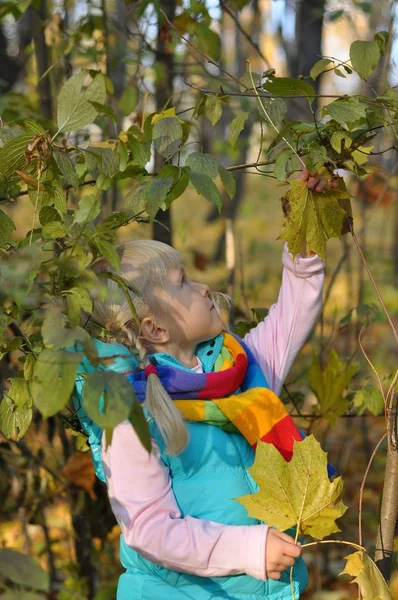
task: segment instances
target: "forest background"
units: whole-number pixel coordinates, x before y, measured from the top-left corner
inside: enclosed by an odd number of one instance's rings
[[[105,487],[95,479],[85,437],[75,431],[69,389],[54,401],[54,382],[40,380],[37,354],[66,348],[65,331],[75,331],[81,309],[89,310],[93,289],[85,278],[86,258],[102,254],[115,263],[113,242],[153,236],[177,247],[191,276],[229,294],[235,299],[234,325],[241,334],[265,315],[280,286],[282,238],[297,242],[286,229],[280,198],[287,191],[286,179],[306,166],[344,175],[351,196],[356,235],[336,236],[327,243],[325,302],[320,321],[289,374],[282,397],[300,427],[317,438],[346,483],[344,499],[349,508],[339,523],[343,538],[358,542],[358,504],[363,510],[359,541],[374,555],[385,475],[387,440],[394,451],[394,430],[378,445],[386,429],[385,404],[391,399],[389,418],[396,415],[395,383],[398,262],[397,144],[397,2],[318,1],[167,1],[163,2],[13,0],[0,2],[0,203],[0,237],[3,266],[0,295],[2,310],[0,431],[0,546],[34,557],[49,576],[9,554],[0,554],[0,585],[4,599],[114,599],[118,573],[118,528],[108,506]],[[327,544],[306,550],[310,573],[309,598],[340,600],[358,596],[349,576],[340,577],[347,549]],[[396,507],[389,516],[393,545],[390,552],[391,594],[398,599],[395,536]],[[59,298],[67,299],[63,333],[51,336],[51,327],[63,327]],[[377,45],[362,47],[360,60],[351,49],[357,39]],[[78,253],[78,269],[68,261],[70,249]],[[41,293],[48,280],[52,284],[51,301]],[[377,444],[366,482],[362,479]],[[370,269],[377,284],[376,292],[366,269]],[[324,108],[343,96],[343,103]],[[361,260],[356,241],[367,260]],[[38,245],[46,255],[34,254]]]

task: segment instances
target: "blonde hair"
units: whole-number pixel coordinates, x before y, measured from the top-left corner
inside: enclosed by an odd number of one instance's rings
[[[137,353],[142,369],[150,363],[148,354],[151,347],[141,335],[140,324],[145,317],[152,316],[168,319],[167,308],[153,293],[154,289],[163,289],[166,274],[171,269],[179,268],[181,264],[180,256],[176,250],[167,244],[152,240],[133,240],[117,247],[117,252],[120,259],[120,270],[116,272],[105,258],[101,258],[94,262],[92,267],[95,273],[104,273],[103,281],[107,288],[106,298],[95,298],[90,319],[105,330],[107,341],[121,342]],[[144,406],[149,410],[157,425],[166,444],[166,449],[169,454],[179,454],[188,445],[189,437],[187,428],[180,413],[156,374],[152,373],[148,377]],[[216,308],[220,312],[222,303],[230,299],[223,294],[217,293],[211,295]],[[124,293],[120,291],[120,282],[115,281],[119,276],[125,285]],[[132,302],[136,315],[132,315]],[[117,277],[112,280],[112,274]]]

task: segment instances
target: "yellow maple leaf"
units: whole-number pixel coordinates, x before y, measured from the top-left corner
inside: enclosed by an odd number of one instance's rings
[[[287,241],[290,252],[295,256],[300,252],[303,242],[306,241],[308,249],[323,257],[325,252],[326,241],[332,237],[339,237],[342,232],[343,222],[347,214],[345,201],[350,197],[341,178],[338,182],[339,189],[327,189],[322,192],[316,192],[308,189],[306,181],[294,180],[289,182],[290,188],[282,199],[282,203],[286,210],[286,216],[279,237]]]
[[[310,435],[302,441],[294,443],[294,450],[291,462],[286,462],[274,445],[258,441],[254,465],[248,469],[260,489],[257,493],[236,498],[248,510],[249,516],[259,519],[282,531],[296,526],[299,534],[306,534],[321,540],[332,533],[340,531],[334,520],[343,515],[347,508],[342,502],[343,482],[340,476],[330,483],[327,472],[327,456],[314,437]]]
[[[392,600],[392,596],[389,590],[386,582],[376,565],[368,555],[363,551],[357,551],[345,557],[346,563],[345,568],[341,574],[348,574],[355,577],[351,583],[357,583],[359,587],[362,596],[362,600]]]

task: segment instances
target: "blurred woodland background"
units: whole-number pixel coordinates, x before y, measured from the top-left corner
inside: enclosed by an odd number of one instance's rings
[[[236,194],[232,200],[222,191],[222,213],[190,188],[165,211],[159,212],[154,223],[134,221],[118,230],[117,241],[151,236],[174,245],[181,253],[189,275],[231,295],[235,301],[234,323],[241,333],[259,319],[277,298],[281,275],[282,240],[278,239],[283,217],[280,200],[284,181],[262,165],[268,164],[261,147],[276,134],[249,110],[257,99],[238,95],[223,97],[223,71],[248,82],[248,64],[255,75],[275,68],[277,75],[309,79],[318,95],[310,111],[306,102],[298,98],[287,101],[287,121],[310,122],[334,96],[375,93],[398,86],[398,2],[386,0],[371,2],[328,0],[164,0],[160,2],[115,0],[0,0],[0,126],[11,127],[21,119],[35,119],[47,130],[53,122],[58,94],[64,82],[81,69],[101,70],[107,77],[108,105],[95,107],[99,114],[93,123],[68,136],[73,145],[110,139],[133,125],[141,128],[147,114],[174,107],[181,118],[198,113],[186,132],[190,149],[214,155],[223,167],[244,166],[235,170]],[[397,364],[397,344],[350,235],[327,242],[325,308],[315,329],[296,362],[284,386],[283,399],[303,430],[314,433],[345,480],[345,502],[350,507],[340,524],[345,539],[358,541],[358,504],[362,478],[374,448],[385,429],[382,400],[373,371],[361,351],[358,336],[383,384],[391,381]],[[22,439],[0,435],[0,544],[33,556],[50,575],[51,585],[43,596],[56,600],[109,600],[114,598],[120,568],[118,557],[119,530],[108,505],[105,486],[95,478],[85,437],[67,428],[60,413],[45,420],[35,408],[30,428]],[[353,199],[354,224],[357,236],[393,321],[398,322],[398,247],[397,142],[388,128],[373,141],[368,165],[375,167],[358,176],[341,170]],[[357,597],[357,588],[338,576],[343,568],[344,548],[327,545],[306,550],[311,579],[306,597],[321,600],[341,600]],[[329,68],[313,81],[308,74],[320,57],[347,62],[352,41],[369,39],[382,30],[390,32],[390,42],[382,59],[367,81],[341,68]],[[342,372],[357,364],[336,402],[342,405],[325,419],[308,373],[315,359],[327,366],[332,348],[337,354]],[[372,554],[376,539],[385,461],[385,441],[374,459],[363,494],[363,543]],[[32,227],[32,198],[20,192],[13,202],[0,198],[1,208],[16,223],[15,240],[23,240]],[[127,174],[101,189],[102,216],[122,210],[124,196],[135,187]],[[7,389],[7,379],[15,374],[20,354],[9,346],[0,363],[1,389]],[[158,152],[149,157],[144,154],[140,162],[158,173],[164,160]],[[74,207],[85,190],[68,190],[68,203]],[[391,579],[392,596],[398,599],[398,570]],[[33,600],[43,595],[18,591],[18,598]],[[13,599],[9,586],[0,584],[5,599]],[[230,131],[233,117],[238,135]]]

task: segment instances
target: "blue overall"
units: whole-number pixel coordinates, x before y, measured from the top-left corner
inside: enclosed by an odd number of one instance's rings
[[[247,525],[260,523],[248,516],[245,508],[233,498],[256,492],[258,488],[247,469],[254,462],[254,451],[241,434],[227,432],[216,426],[195,422],[187,422],[190,438],[187,448],[177,456],[170,456],[166,454],[163,440],[153,419],[147,415],[151,434],[158,444],[163,461],[170,471],[173,491],[182,514],[230,525]],[[265,582],[244,574],[224,577],[204,577],[182,573],[164,568],[148,561],[126,544],[121,534],[120,543],[120,558],[125,571],[120,577],[117,592],[117,600],[288,600],[292,598],[289,569],[283,572],[280,580],[269,580]],[[101,458],[101,429],[88,418],[81,403],[83,380],[77,379],[74,401],[82,424],[88,435],[97,475],[105,482]],[[121,355],[109,368],[121,372],[136,368],[135,359],[124,346],[106,344],[96,340],[97,350],[101,356]],[[307,584],[307,571],[304,561],[299,557],[294,565],[293,582],[296,600]],[[210,357],[208,353],[209,346],[202,343],[197,352],[206,373],[214,368],[214,359],[220,344],[220,335]],[[169,356],[156,354],[156,358],[160,364],[177,360]],[[85,358],[79,368],[83,373],[94,369]]]

